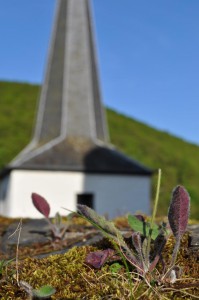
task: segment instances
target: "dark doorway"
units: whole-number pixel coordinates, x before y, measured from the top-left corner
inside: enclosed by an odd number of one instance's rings
[[[87,205],[89,207],[93,209],[94,209],[94,195],[91,193],[85,193],[81,194],[78,194],[77,197],[77,204]]]

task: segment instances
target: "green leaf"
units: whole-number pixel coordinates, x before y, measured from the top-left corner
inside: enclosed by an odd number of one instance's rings
[[[113,263],[110,267],[110,271],[113,273],[118,273],[118,272],[122,267],[122,265],[118,263]]]
[[[148,237],[149,233],[149,224],[148,224],[145,222],[140,221],[136,216],[132,215],[128,215],[128,222],[130,226],[135,232],[139,232],[144,236]],[[155,240],[159,233],[159,229],[158,225],[154,224],[153,227],[151,238],[154,240]]]
[[[136,216],[130,215],[128,215],[128,222],[130,226],[135,232],[139,232],[144,235],[144,223],[142,221],[138,220]]]
[[[80,213],[82,215],[92,224],[102,231],[103,234],[107,237],[107,236],[113,239],[118,243],[118,239],[119,241],[121,246],[124,246],[125,243],[123,237],[121,233],[115,226],[113,222],[107,220],[102,216],[98,215],[94,210],[90,208],[85,205],[78,205],[78,210]]]
[[[55,215],[55,220],[54,218],[56,228],[59,228],[60,230],[62,223],[62,218],[60,214],[59,213],[58,211]]]
[[[37,297],[43,299],[47,298],[51,296],[56,292],[55,288],[53,288],[53,287],[49,285],[45,285],[38,289],[33,289],[32,292],[34,297]]]

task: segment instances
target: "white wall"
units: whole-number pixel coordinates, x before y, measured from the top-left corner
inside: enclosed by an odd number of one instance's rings
[[[43,216],[33,207],[31,199],[31,193],[34,192],[40,194],[47,199],[51,207],[51,216],[54,216],[58,210],[61,214],[67,214],[67,212],[60,207],[64,207],[74,211],[76,210],[76,197],[77,195],[85,192],[94,194],[95,207],[97,212],[101,214],[108,213],[110,217],[111,217],[128,212],[134,213],[137,209],[149,214],[150,208],[150,201],[151,181],[149,176],[132,176],[85,174],[77,172],[65,172],[35,171],[13,170],[10,175],[9,182],[9,191],[5,200],[0,199],[0,214],[6,215],[12,217],[30,217],[39,218]]]
[[[96,193],[96,211],[101,214],[108,213],[110,217],[114,217],[118,215],[122,215],[128,212],[132,212],[141,211],[146,213],[150,212],[151,185],[150,177],[146,176],[110,175],[87,175],[85,178],[85,190],[89,190],[89,186],[94,186]]]

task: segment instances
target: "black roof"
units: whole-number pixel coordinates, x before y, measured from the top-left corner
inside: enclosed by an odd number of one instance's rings
[[[23,159],[17,161],[13,164],[8,165],[6,169],[1,173],[2,175],[8,172],[12,169],[44,170],[65,171],[78,171],[87,173],[118,174],[141,175],[152,175],[152,170],[142,165],[135,160],[131,159],[111,146],[107,146],[106,144],[97,145],[90,140],[80,139],[69,139],[69,138],[45,150],[45,145],[42,151],[37,152],[37,148],[25,155],[23,155]],[[38,149],[41,150],[42,147]]]

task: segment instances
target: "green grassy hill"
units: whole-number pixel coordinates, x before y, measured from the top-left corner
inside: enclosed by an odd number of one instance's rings
[[[199,147],[195,145],[188,143],[165,132],[159,131],[144,124],[120,114],[110,109],[107,109],[107,116],[111,142],[119,149],[131,157],[140,161],[140,162],[153,169],[161,168],[163,173],[160,198],[159,215],[166,214],[172,189],[178,184],[184,185],[188,190],[191,196],[192,201],[191,206],[191,217],[199,220]],[[11,160],[17,155],[30,140],[35,118],[36,105],[40,89],[39,85],[33,85],[22,83],[0,82],[0,168],[4,167]],[[155,187],[156,176],[154,176],[154,185]]]

